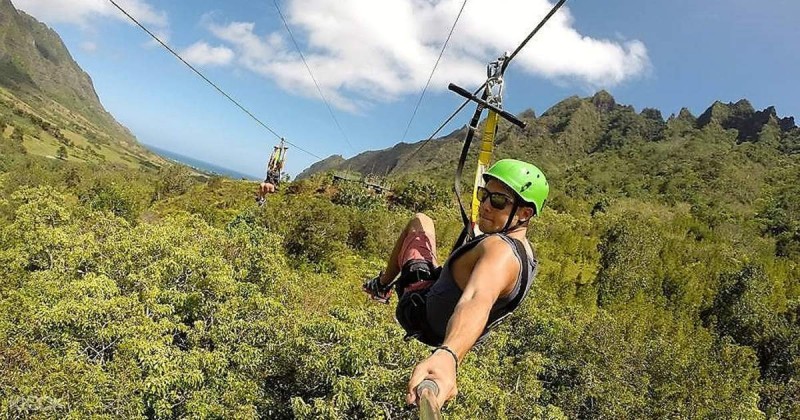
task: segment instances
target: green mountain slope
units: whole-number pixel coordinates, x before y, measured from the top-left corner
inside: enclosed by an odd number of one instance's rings
[[[62,157],[94,162],[112,162],[134,167],[158,167],[165,161],[139,145],[133,135],[113,118],[102,106],[90,78],[73,59],[57,33],[42,23],[15,8],[9,0],[0,0],[0,116],[5,124],[0,127],[0,131],[10,130],[6,135],[12,135],[15,129],[24,141],[24,146],[30,153],[53,157],[63,146]]]
[[[497,154],[499,158],[518,153],[535,156],[535,160],[544,164],[562,167],[570,165],[581,159],[595,157],[603,153],[642,142],[669,143],[677,138],[692,140],[717,128],[736,130],[736,144],[766,141],[759,136],[765,131],[772,132],[775,137],[772,146],[784,154],[796,153],[798,132],[793,117],[779,117],[774,107],[756,112],[747,100],[726,104],[717,101],[696,119],[686,108],[665,120],[659,110],[647,108],[637,113],[632,106],[619,105],[608,92],[602,91],[589,98],[570,97],[553,106],[538,118],[529,110],[518,116],[528,124],[524,130],[502,122],[497,137]],[[365,152],[350,159],[330,158],[313,165],[300,175],[301,179],[326,170],[343,170],[348,168],[365,174],[402,174],[422,172],[429,173],[453,173],[465,131],[462,129],[429,142],[414,156],[422,142],[411,144],[402,143],[388,149]],[[480,141],[474,140],[473,147]]]

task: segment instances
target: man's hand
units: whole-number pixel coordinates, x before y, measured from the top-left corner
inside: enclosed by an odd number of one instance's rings
[[[418,404],[416,391],[416,387],[425,379],[433,380],[439,388],[439,393],[437,397],[438,406],[441,408],[445,402],[453,398],[457,395],[456,371],[456,363],[452,355],[445,351],[439,350],[418,364],[414,369],[408,384],[408,392],[406,400],[409,405],[414,404]]]
[[[257,193],[259,197],[264,197],[266,194],[273,193],[276,191],[275,185],[271,183],[267,182],[262,182],[259,187]]]

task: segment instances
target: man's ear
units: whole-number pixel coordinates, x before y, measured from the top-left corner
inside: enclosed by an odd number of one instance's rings
[[[528,222],[533,217],[535,213],[535,209],[533,207],[529,207],[525,206],[527,207],[520,207],[518,211],[518,220],[521,222]]]

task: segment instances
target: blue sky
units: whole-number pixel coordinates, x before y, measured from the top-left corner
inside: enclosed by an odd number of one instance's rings
[[[386,148],[400,141],[420,93],[463,0],[283,0],[278,2],[344,134],[340,131],[304,67],[271,1],[153,0],[117,0],[121,4],[281,136],[321,158],[338,153],[348,158],[362,151]],[[661,109],[665,117],[685,106],[698,115],[715,100],[727,102],[747,97],[757,109],[775,105],[781,115],[800,116],[800,24],[800,2],[793,0],[706,0],[700,1],[568,0],[564,9],[512,64],[506,76],[505,108],[516,113],[532,107],[538,114],[569,95],[589,96],[601,88],[610,91],[620,103]],[[261,178],[266,159],[277,140],[124,18],[106,0],[11,0],[17,6],[53,27],[62,37],[78,63],[90,74],[104,106],[143,142]],[[553,4],[543,0],[469,0],[405,141],[414,142],[426,138],[461,101],[445,88],[450,80],[471,89],[483,82],[485,64],[506,50],[512,50]],[[318,159],[290,146],[286,169],[293,176]],[[444,130],[445,134],[468,122],[465,112]]]

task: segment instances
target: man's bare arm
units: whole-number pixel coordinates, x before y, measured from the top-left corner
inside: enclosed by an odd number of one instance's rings
[[[445,338],[443,344],[457,353],[460,362],[484,331],[487,324],[492,306],[505,290],[512,288],[520,268],[518,262],[508,244],[500,238],[488,238],[479,245],[479,255],[462,295],[448,323]]]

